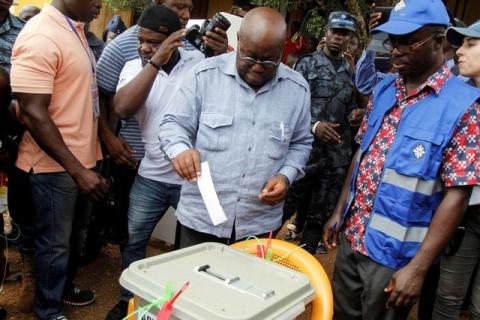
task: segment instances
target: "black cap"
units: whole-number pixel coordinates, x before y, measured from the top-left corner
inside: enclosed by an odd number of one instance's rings
[[[336,29],[346,29],[355,32],[356,30],[356,18],[351,14],[347,12],[341,11],[335,11],[337,12],[333,12],[329,15],[327,27],[331,29],[331,28]]]
[[[139,19],[137,24],[141,27],[148,29],[152,31],[164,34],[169,35],[176,31],[181,29],[181,24],[177,14],[172,10],[162,5],[152,5],[144,11]]]

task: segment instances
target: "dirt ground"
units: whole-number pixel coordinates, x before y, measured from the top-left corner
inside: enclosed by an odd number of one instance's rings
[[[120,267],[120,253],[117,246],[107,245],[102,251],[99,257],[89,265],[80,269],[77,276],[76,283],[78,287],[91,289],[95,290],[97,298],[93,305],[85,307],[66,307],[66,314],[70,320],[103,320],[110,309],[116,304],[119,297],[119,291],[120,287],[118,281],[121,272]],[[14,320],[34,320],[37,318],[32,314],[23,314],[17,310],[16,303],[19,293],[21,285],[21,280],[5,283],[0,294],[0,305],[4,306],[8,313],[7,319]],[[332,277],[336,252],[332,251],[325,255],[315,255],[331,278]],[[157,255],[172,248],[159,241],[152,241],[149,246],[147,253],[148,256]],[[20,258],[17,252],[12,248],[10,248],[8,254],[10,269],[10,274],[20,270]],[[298,318],[301,320],[305,320],[309,319],[309,315],[305,314]],[[413,310],[409,320],[415,320],[415,310]],[[283,235],[280,233],[279,238]]]

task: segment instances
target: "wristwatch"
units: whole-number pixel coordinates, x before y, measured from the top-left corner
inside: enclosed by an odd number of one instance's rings
[[[156,63],[150,59],[146,62],[150,64],[158,70],[161,70],[162,66]]]

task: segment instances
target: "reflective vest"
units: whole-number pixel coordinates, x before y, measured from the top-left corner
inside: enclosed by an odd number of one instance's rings
[[[434,214],[442,199],[442,186],[438,177],[444,151],[452,138],[459,120],[480,96],[480,90],[464,83],[454,77],[445,83],[438,95],[434,93],[403,110],[393,143],[388,152],[384,165],[381,180],[378,187],[371,215],[365,231],[365,242],[368,255],[376,262],[392,269],[398,269],[407,264],[416,253],[425,237]],[[395,88],[395,77],[391,75],[378,84],[373,97],[373,107],[368,119],[368,127],[363,138],[350,185],[350,192],[344,214],[344,221],[348,216],[355,192],[355,183],[360,161],[375,137],[387,112],[396,105]]]

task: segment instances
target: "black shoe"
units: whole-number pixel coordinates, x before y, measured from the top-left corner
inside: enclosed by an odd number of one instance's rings
[[[0,307],[0,320],[6,319],[7,313],[5,309],[1,306]]]
[[[66,317],[62,315],[63,316],[58,316],[54,318],[50,319],[53,320],[68,320],[68,318],[66,318]]]
[[[316,249],[316,253],[321,254],[327,254],[327,249],[323,242],[321,241],[320,241]]]
[[[106,320],[121,320],[127,316],[128,308],[128,302],[121,300],[110,310],[105,319]]]
[[[73,287],[70,292],[64,294],[63,300],[64,304],[75,306],[86,306],[92,304],[95,300],[96,297],[94,292],[90,290],[82,290],[78,288],[74,287]]]
[[[314,255],[316,253],[316,249],[318,249],[314,246],[312,246],[308,244],[305,244],[302,248],[308,252],[312,255]]]

